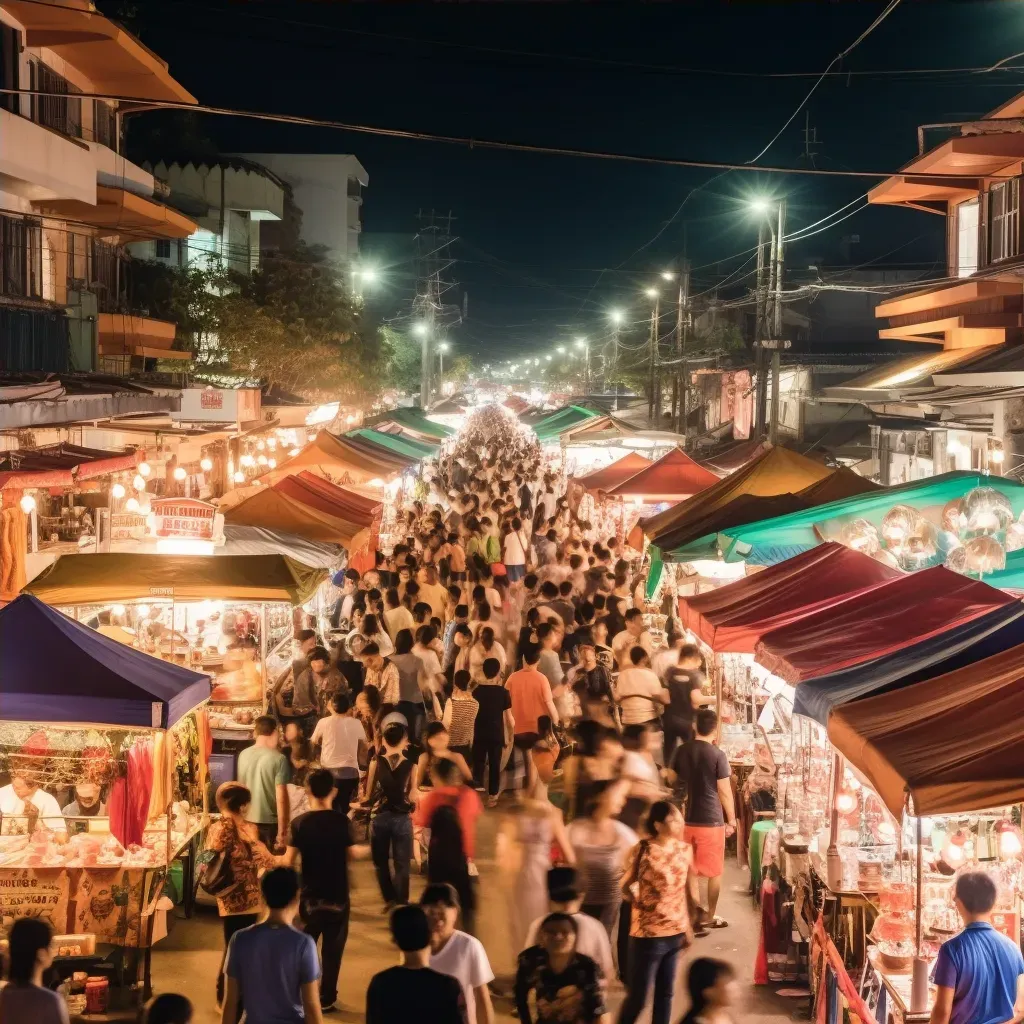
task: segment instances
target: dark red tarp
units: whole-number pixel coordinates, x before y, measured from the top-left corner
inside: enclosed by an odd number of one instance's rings
[[[705,594],[678,600],[681,622],[717,652],[753,652],[757,642],[762,636],[825,608],[832,608],[868,588],[880,586],[900,577],[899,571],[837,543],[831,542],[809,550],[738,581]]]
[[[335,485],[311,473],[303,472],[295,475],[283,478],[273,485],[274,489],[312,508],[344,520],[368,527],[380,509],[380,503]]]
[[[695,462],[679,448],[674,448],[660,458],[621,483],[609,489],[608,494],[615,496],[630,496],[641,497],[649,501],[679,501],[692,496],[719,482],[720,478]]]
[[[756,661],[793,684],[896,652],[1017,600],[1009,594],[940,566],[907,575],[855,596],[837,606],[813,614],[764,635],[754,648]]]
[[[621,458],[606,466],[577,479],[589,492],[606,491],[622,483],[642,470],[651,466],[651,461],[637,452],[630,452]]]
[[[71,487],[75,482],[98,478],[117,472],[130,471],[143,460],[144,453],[140,450],[113,451],[92,449],[62,442],[57,444],[31,449],[16,449],[0,454],[0,487]]]

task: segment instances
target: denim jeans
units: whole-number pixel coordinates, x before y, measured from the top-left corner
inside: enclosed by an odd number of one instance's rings
[[[630,937],[627,995],[620,1012],[619,1024],[634,1024],[642,1012],[649,992],[653,986],[652,1024],[670,1024],[673,994],[680,955],[683,948],[683,934],[673,936],[650,938]]]
[[[385,903],[397,902],[403,904],[408,902],[410,881],[410,865],[413,848],[413,828],[410,814],[385,810],[377,813],[371,823],[371,853],[381,893]],[[393,862],[393,873],[389,863],[389,857]]]

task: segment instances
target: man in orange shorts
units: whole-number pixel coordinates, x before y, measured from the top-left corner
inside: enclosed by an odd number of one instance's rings
[[[671,765],[686,796],[684,838],[693,848],[693,862],[688,879],[689,894],[694,906],[700,908],[699,878],[707,878],[707,909],[694,924],[697,936],[707,934],[707,928],[727,927],[727,922],[716,915],[723,873],[726,838],[735,832],[736,823],[731,781],[731,769],[725,752],[715,746],[713,739],[718,728],[718,717],[712,709],[698,711],[695,717],[696,739],[679,747]]]

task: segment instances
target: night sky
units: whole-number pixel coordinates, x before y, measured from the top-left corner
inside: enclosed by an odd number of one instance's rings
[[[738,162],[751,160],[780,128],[816,78],[765,78],[766,72],[819,72],[869,24],[885,4],[870,2],[595,4],[531,3],[435,4],[149,0],[135,4],[133,27],[202,103],[338,119],[378,126],[521,142]],[[581,331],[597,338],[608,306],[633,304],[637,320],[644,314],[639,289],[656,271],[685,253],[696,266],[694,290],[710,287],[745,260],[728,258],[756,242],[756,226],[742,199],[761,191],[788,196],[791,229],[811,223],[868,190],[871,180],[730,173],[679,204],[714,172],[502,152],[210,117],[201,125],[225,151],[353,152],[371,176],[364,208],[364,243],[388,269],[386,291],[373,300],[381,316],[404,312],[412,289],[412,269],[400,240],[414,232],[417,209],[433,207],[456,214],[458,280],[468,299],[468,318],[452,337],[458,349],[490,357],[532,354]],[[823,82],[807,106],[819,139],[813,163],[828,169],[895,170],[915,154],[918,123],[973,118],[1024,88],[1023,70],[980,73],[832,77]],[[1024,48],[1024,2],[905,0],[843,63],[844,72],[986,67]],[[942,274],[942,219],[914,211],[870,209],[790,250],[791,265],[908,265]],[[803,112],[759,162],[790,166],[805,165]],[[109,13],[126,12],[120,1],[100,4]]]

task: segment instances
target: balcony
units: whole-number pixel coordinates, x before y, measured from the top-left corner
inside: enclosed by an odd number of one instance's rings
[[[98,321],[99,353],[103,364],[109,367],[111,359],[129,363],[133,360],[156,359],[175,360],[186,362],[191,360],[191,353],[172,350],[176,332],[175,324],[138,314],[120,312],[116,313],[99,313]]]
[[[4,109],[0,109],[0,187],[30,201],[67,201],[90,205],[96,203],[96,169],[87,145]]]
[[[39,212],[48,216],[67,219],[93,226],[99,236],[124,242],[188,237],[198,229],[196,223],[174,210],[147,197],[119,188],[100,185],[96,187],[96,204],[70,200],[58,200],[35,203]]]

